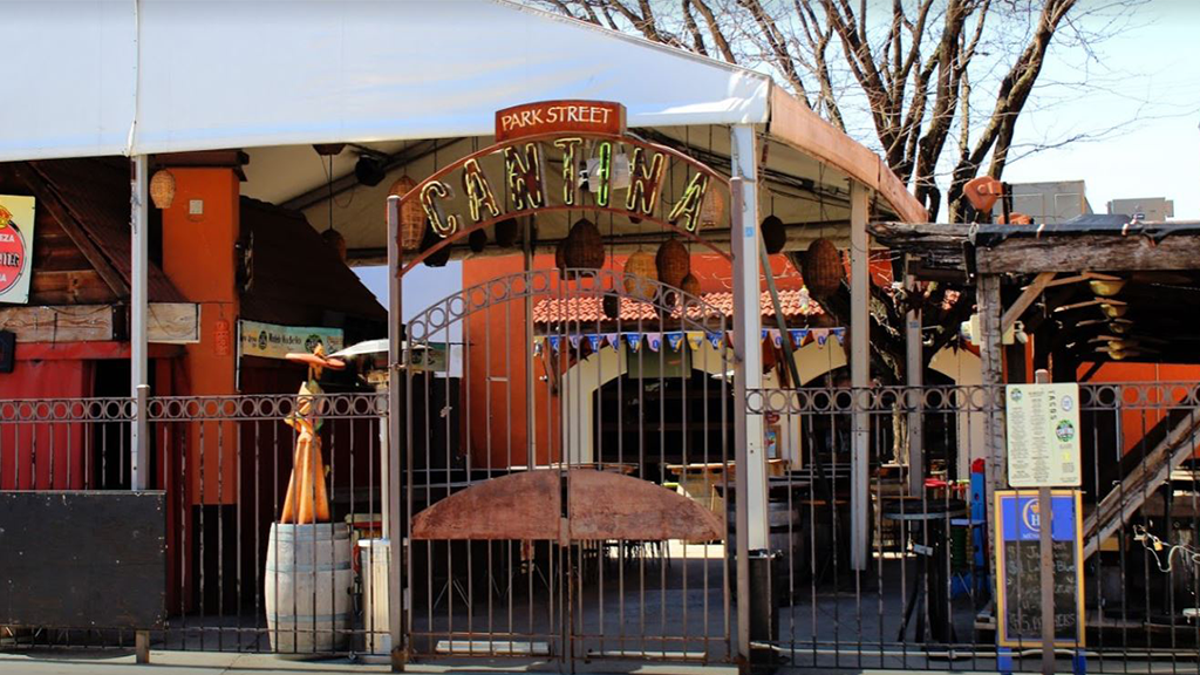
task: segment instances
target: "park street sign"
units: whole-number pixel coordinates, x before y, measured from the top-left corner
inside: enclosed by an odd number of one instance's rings
[[[1013,488],[1081,486],[1081,455],[1079,405],[1079,387],[1077,383],[1058,383],[1054,384],[1015,384],[1006,386],[1008,484]]]

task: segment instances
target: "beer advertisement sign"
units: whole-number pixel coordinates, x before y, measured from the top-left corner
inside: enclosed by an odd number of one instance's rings
[[[19,304],[27,304],[29,299],[34,228],[35,198],[26,196],[0,195],[0,303]]]

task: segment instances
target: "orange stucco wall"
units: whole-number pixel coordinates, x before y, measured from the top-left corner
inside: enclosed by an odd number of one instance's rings
[[[235,393],[236,323],[239,309],[236,282],[235,244],[239,235],[239,179],[231,168],[172,168],[177,184],[176,195],[171,207],[163,211],[163,270],[178,289],[193,302],[201,305],[201,338],[198,344],[187,345],[184,366],[190,395],[226,395]],[[236,502],[236,429],[234,423],[189,424],[189,453],[190,496],[193,503],[218,504]],[[192,200],[201,200],[203,213],[190,213]]]
[[[1181,382],[1194,383],[1200,381],[1200,365],[1110,362],[1103,365],[1089,380],[1090,384],[1123,383],[1158,383]],[[1155,407],[1164,402],[1158,396],[1171,393],[1167,389],[1147,388],[1145,400],[1136,402],[1121,412],[1122,447],[1125,454],[1138,447],[1144,435],[1163,419],[1165,411]],[[1092,364],[1087,363],[1080,365],[1079,376],[1089,369]]]
[[[472,465],[499,467],[526,464],[528,432],[526,402],[528,389],[524,372],[524,351],[527,340],[524,329],[523,301],[515,301],[472,314],[465,320],[464,339],[469,345],[464,365],[463,389],[470,402],[464,416]],[[547,373],[542,358],[534,362],[535,391],[534,395],[537,461],[541,463],[559,460],[561,440],[549,432],[559,428],[559,401],[549,397],[549,385],[542,379]],[[520,255],[463,262],[463,288],[467,289],[494,279],[521,272],[523,265]],[[730,291],[732,287],[732,270],[729,262],[719,255],[693,255],[692,270],[700,281],[702,293]],[[772,267],[779,289],[793,289],[802,286],[801,278],[783,256],[772,256]],[[539,255],[534,258],[534,269],[553,269],[553,255]],[[627,255],[605,260],[605,269],[623,270]]]

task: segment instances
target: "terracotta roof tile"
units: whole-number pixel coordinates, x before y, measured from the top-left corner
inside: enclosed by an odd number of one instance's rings
[[[609,320],[604,316],[600,297],[585,295],[568,298],[553,298],[540,300],[533,309],[533,319],[535,323],[546,324],[566,321],[581,322],[593,322]],[[818,316],[824,313],[817,301],[809,299],[805,290],[780,290],[780,302],[784,315],[789,318]],[[657,321],[659,317],[653,305],[622,297],[619,320],[627,322],[642,321]],[[704,303],[728,317],[733,315],[733,294],[729,292],[711,292],[700,296]],[[763,292],[760,299],[763,317],[775,317],[774,307],[768,292]],[[678,309],[673,314],[678,317]]]

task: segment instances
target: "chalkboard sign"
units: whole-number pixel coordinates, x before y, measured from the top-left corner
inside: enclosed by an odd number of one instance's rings
[[[1036,491],[997,491],[996,496],[996,546],[998,579],[998,643],[1006,648],[1040,643],[1042,623],[1040,551],[1040,511]],[[1051,531],[1054,567],[1054,617],[1056,646],[1073,648],[1084,646],[1084,614],[1083,599],[1081,499],[1078,491],[1054,490],[1051,497],[1052,511]]]

